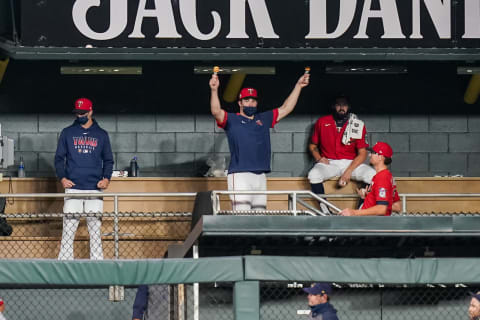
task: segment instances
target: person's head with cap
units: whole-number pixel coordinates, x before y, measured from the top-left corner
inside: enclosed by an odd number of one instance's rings
[[[329,296],[332,292],[332,288],[330,284],[328,283],[314,283],[308,288],[304,288],[303,291],[307,293],[308,293],[308,302],[309,306],[313,306],[325,303],[329,301]]]
[[[374,165],[381,161],[383,164],[388,165],[392,163],[393,150],[389,144],[388,143],[379,141],[372,148],[368,148],[368,150],[371,154],[370,162],[373,166]]]
[[[3,313],[5,309],[5,305],[3,300],[2,299],[1,297],[0,299],[0,313]]]
[[[242,113],[250,117],[254,115],[257,111],[258,100],[257,90],[253,88],[242,88],[239,94],[238,103],[240,107],[240,111],[241,115]]]
[[[77,121],[82,125],[86,124],[92,117],[93,111],[93,105],[91,101],[87,98],[80,98],[75,101],[74,109],[72,111],[75,115],[76,113]]]
[[[480,291],[479,291],[475,293],[471,292],[470,295],[472,297],[470,303],[468,311],[469,312],[469,316],[471,320],[475,320],[480,319]]]

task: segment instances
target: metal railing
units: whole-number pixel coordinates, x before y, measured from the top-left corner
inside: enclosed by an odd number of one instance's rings
[[[288,209],[281,212],[293,214],[295,216],[299,214],[305,214],[326,216],[326,214],[315,208],[304,201],[303,198],[311,198],[323,203],[336,212],[340,212],[341,210],[333,204],[323,198],[326,198],[307,190],[296,190],[274,191],[237,191],[215,190],[212,194],[213,214],[216,215],[222,212],[225,213],[232,213],[235,211],[222,211],[220,207],[220,195],[250,195],[254,194],[267,195],[288,195]],[[241,213],[268,213],[271,211],[241,211]],[[355,195],[334,195],[335,197],[342,196],[345,198],[359,197]],[[307,208],[308,210],[298,210],[298,204],[299,204]],[[330,195],[324,195],[329,198],[330,198]]]
[[[326,214],[304,201],[304,199],[314,199],[326,205],[332,210],[337,213],[341,211],[338,207],[331,203],[325,199],[346,199],[350,198],[354,199],[358,199],[360,195],[354,194],[323,194],[319,195],[307,190],[287,190],[283,191],[213,191],[212,196],[213,210],[214,214],[223,213],[234,213],[234,211],[227,211],[221,210],[219,195],[240,195],[245,194],[250,195],[254,194],[265,195],[288,195],[288,210],[282,211],[294,215],[301,213],[306,213],[312,215],[326,216]],[[480,198],[480,193],[434,193],[430,194],[420,193],[404,193],[399,194],[402,204],[402,209],[401,213],[407,213],[407,198]],[[303,210],[298,210],[298,204],[299,204],[308,209],[307,211]],[[239,213],[256,213],[255,211],[243,211]],[[258,213],[264,212],[266,211],[259,211]]]
[[[113,213],[81,213],[77,214],[67,213],[55,213],[35,214],[35,217],[62,217],[66,216],[91,217],[93,216],[98,217],[113,217],[113,227],[114,249],[114,258],[119,259],[119,217],[123,215],[119,211],[119,199],[127,197],[183,197],[187,198],[196,196],[196,193],[67,193],[20,193],[12,194],[0,194],[0,197],[9,198],[88,198],[113,198],[114,205],[114,209]],[[7,215],[1,215],[8,218],[23,217],[26,215],[18,214],[9,214]]]

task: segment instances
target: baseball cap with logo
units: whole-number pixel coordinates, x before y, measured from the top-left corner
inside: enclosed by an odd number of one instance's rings
[[[325,294],[330,295],[332,291],[332,288],[330,284],[328,283],[313,283],[311,287],[302,289],[305,292],[314,295],[321,295]]]
[[[239,96],[239,100],[247,98],[252,98],[257,99],[257,90],[253,88],[243,88],[240,92]]]
[[[92,110],[93,108],[92,101],[86,98],[80,98],[75,101],[75,107],[72,112],[80,114],[86,113]]]
[[[369,151],[372,151],[380,155],[383,155],[384,157],[391,158],[393,154],[393,150],[390,146],[390,145],[384,142],[380,142],[379,140],[373,147],[374,148],[368,148]]]

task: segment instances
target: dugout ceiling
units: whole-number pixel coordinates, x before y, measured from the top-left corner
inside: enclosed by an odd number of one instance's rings
[[[358,60],[381,61],[428,60],[447,61],[478,61],[480,49],[480,4],[478,0],[321,0],[299,1],[251,0],[206,0],[201,2],[193,0],[112,0],[0,0],[0,52],[15,59],[58,60],[198,60],[216,61],[233,60],[253,60],[276,61],[280,60],[319,61]]]

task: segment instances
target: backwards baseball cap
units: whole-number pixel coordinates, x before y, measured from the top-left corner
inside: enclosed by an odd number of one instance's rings
[[[257,99],[257,90],[253,88],[243,88],[240,92],[239,96],[239,100],[247,98],[253,98]]]
[[[93,106],[91,100],[90,100],[86,98],[80,98],[75,101],[75,107],[72,112],[80,114],[86,113],[92,110]]]
[[[307,293],[314,295],[321,295],[325,294],[330,295],[332,291],[332,288],[330,284],[328,283],[314,283],[308,288],[304,288],[303,291],[305,291]]]
[[[390,146],[390,145],[384,142],[380,142],[379,140],[373,147],[374,148],[368,148],[369,151],[372,151],[380,155],[383,155],[384,157],[391,158],[393,154],[393,150]]]
[[[479,291],[476,293],[471,292],[468,294],[474,298],[476,298],[480,303],[480,291]]]

